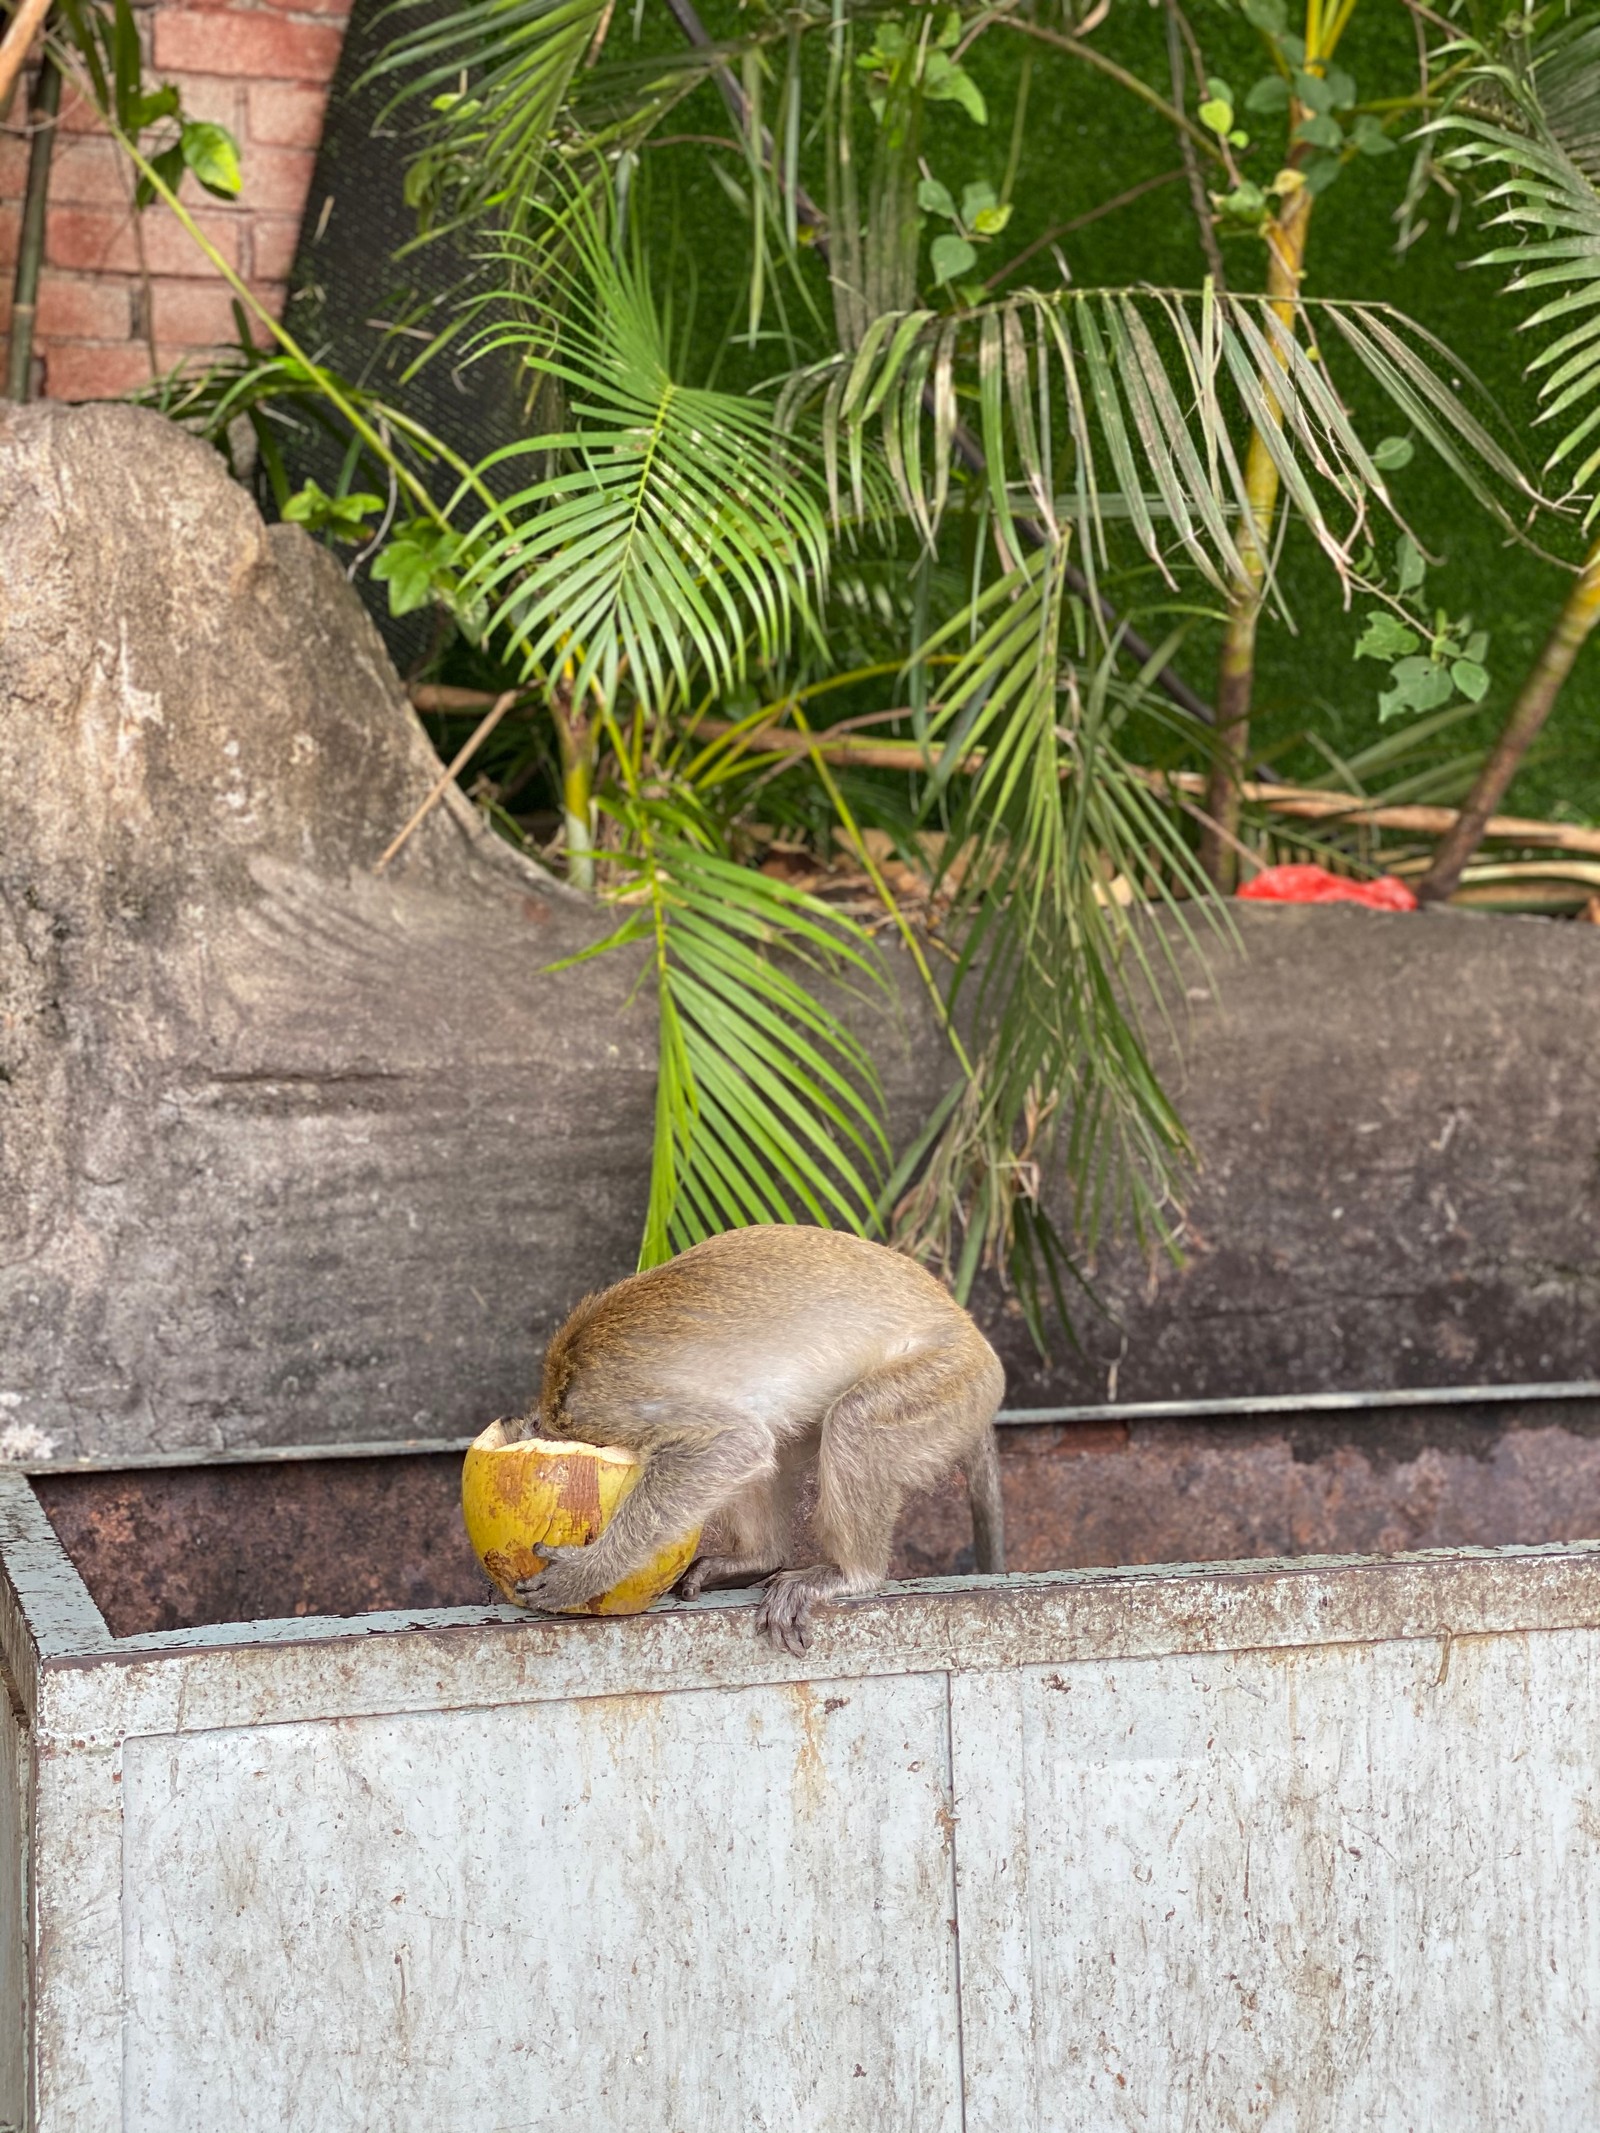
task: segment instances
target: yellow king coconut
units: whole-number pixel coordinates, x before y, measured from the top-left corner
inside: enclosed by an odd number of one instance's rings
[[[517,1605],[516,1582],[536,1576],[544,1566],[536,1548],[587,1545],[598,1537],[639,1478],[642,1463],[625,1449],[534,1437],[508,1441],[504,1421],[496,1420],[473,1443],[466,1452],[462,1480],[462,1506],[467,1533],[485,1571],[506,1599]],[[671,1588],[694,1557],[701,1536],[698,1528],[662,1550],[648,1565],[605,1594],[565,1612],[598,1615],[638,1614]]]

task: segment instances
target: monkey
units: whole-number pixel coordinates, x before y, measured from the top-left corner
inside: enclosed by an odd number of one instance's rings
[[[582,1299],[546,1346],[538,1407],[519,1426],[523,1434],[626,1447],[643,1461],[643,1473],[599,1537],[587,1546],[540,1549],[545,1568],[516,1587],[520,1603],[540,1612],[572,1608],[609,1590],[682,1534],[717,1517],[726,1552],[699,1555],[678,1585],[682,1595],[765,1579],[756,1625],[779,1648],[799,1656],[810,1646],[815,1604],[877,1590],[887,1576],[894,1530],[905,1495],[965,1467],[980,1571],[1004,1571],[1003,1513],[993,1421],[1005,1388],[1002,1364],[971,1318],[931,1274],[903,1254],[845,1232],[801,1226],[759,1225],[715,1235],[670,1260]],[[812,1460],[819,1480],[813,1524],[822,1561],[791,1565],[797,1497]]]

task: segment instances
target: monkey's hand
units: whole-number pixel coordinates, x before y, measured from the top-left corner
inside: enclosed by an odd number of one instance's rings
[[[518,1581],[514,1588],[519,1604],[539,1612],[562,1612],[599,1596],[614,1581],[595,1569],[596,1550],[591,1546],[538,1547],[536,1551],[546,1566],[534,1577]]]

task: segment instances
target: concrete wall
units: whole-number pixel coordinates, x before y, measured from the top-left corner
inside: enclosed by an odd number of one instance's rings
[[[624,2133],[644,2124],[687,2133],[1217,2133],[1246,2124],[1349,2133],[1463,2126],[1564,2133],[1600,2118],[1600,2061],[1592,2050],[1600,1913],[1590,1741],[1600,1710],[1596,1551],[1575,1548],[1187,1572],[1098,1572],[909,1590],[825,1612],[805,1663],[754,1637],[748,1599],[722,1597],[625,1621],[527,1622],[500,1610],[278,1623],[114,1641],[86,1621],[71,1638],[36,1629],[39,2133],[355,2133],[390,2124],[444,2133]]]

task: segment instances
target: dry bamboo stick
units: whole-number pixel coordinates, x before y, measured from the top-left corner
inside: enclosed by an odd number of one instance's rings
[[[33,39],[49,10],[52,0],[22,0],[0,44],[0,113],[7,108],[14,83],[22,67]]]
[[[1370,804],[1354,796],[1313,788],[1245,781],[1240,796],[1280,815],[1309,820],[1327,820],[1442,838],[1455,826],[1459,810],[1420,804]],[[915,770],[927,767],[928,757],[915,741],[866,740],[847,735],[830,741],[824,731],[813,736],[772,725],[747,731],[744,739],[751,752],[806,756],[816,751],[826,760],[876,768]],[[1600,829],[1510,816],[1492,816],[1483,829],[1486,837],[1600,857]],[[421,711],[474,710],[495,700],[486,692],[423,684],[411,690],[411,701]],[[1144,773],[1158,789],[1167,786],[1185,794],[1204,793],[1207,779],[1200,772]],[[733,722],[703,717],[694,731],[709,740],[734,732]],[[982,767],[982,750],[964,756],[961,768],[970,771]]]
[[[491,708],[462,748],[438,777],[423,800],[375,863],[374,874],[381,875],[438,802],[480,746],[489,736],[521,692],[513,689],[495,698],[483,696],[477,700],[490,704]],[[455,692],[463,695],[477,692]]]

